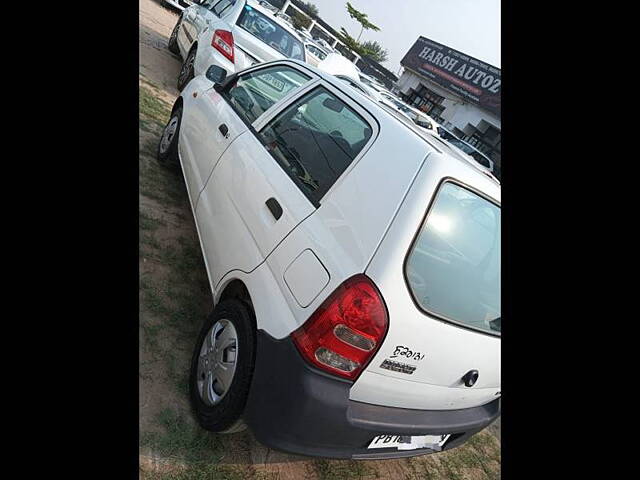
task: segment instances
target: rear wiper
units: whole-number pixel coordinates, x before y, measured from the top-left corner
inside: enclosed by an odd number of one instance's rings
[[[495,331],[501,332],[501,317],[497,317],[496,319],[489,321],[490,328]]]

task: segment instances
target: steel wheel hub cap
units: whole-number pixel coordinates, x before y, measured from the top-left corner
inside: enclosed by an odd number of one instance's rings
[[[235,373],[238,350],[238,342],[236,329],[230,321],[223,319],[215,323],[207,333],[203,342],[198,359],[197,380],[198,391],[202,401],[210,407],[219,403],[229,390]]]
[[[160,143],[160,152],[165,153],[169,147],[177,130],[178,121],[178,117],[174,115],[170,120],[163,133]]]

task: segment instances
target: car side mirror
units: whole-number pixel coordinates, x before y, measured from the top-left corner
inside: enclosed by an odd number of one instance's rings
[[[227,71],[223,68],[219,66],[215,65],[210,65],[207,70],[205,75],[207,79],[208,79],[216,85],[221,85],[225,80],[227,75]]]

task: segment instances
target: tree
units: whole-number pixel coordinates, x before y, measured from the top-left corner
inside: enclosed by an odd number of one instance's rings
[[[310,19],[301,13],[299,11],[295,10],[290,17],[293,25],[296,30],[302,30],[308,28],[311,23]]]
[[[379,27],[368,21],[368,15],[355,9],[348,1],[346,4],[348,12],[351,18],[355,19],[359,23],[361,24],[361,31],[356,41],[359,42],[361,36],[364,30],[368,30],[379,31],[380,29]]]
[[[388,56],[387,50],[382,47],[377,41],[364,41],[360,46],[364,52],[363,56],[370,58],[376,62],[381,63],[387,60]]]
[[[314,4],[310,2],[301,2],[302,4],[302,9],[311,16],[315,18],[319,17],[319,11],[318,7]]]
[[[340,40],[348,50],[362,55],[362,51],[361,46],[356,39],[350,36],[343,26],[341,27],[341,31],[339,35]]]

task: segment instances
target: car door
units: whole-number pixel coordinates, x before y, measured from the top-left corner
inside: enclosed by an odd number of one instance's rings
[[[313,206],[297,189],[273,160],[253,129],[268,111],[285,103],[299,92],[303,91],[317,79],[316,75],[292,65],[272,64],[251,69],[242,73],[221,91],[209,90],[202,95],[200,111],[193,110],[189,119],[189,132],[193,159],[190,173],[185,166],[185,177],[190,177],[190,193],[202,187],[194,204],[195,215],[212,287],[231,269],[240,269],[248,272],[260,263],[288,232],[313,211]],[[216,138],[222,130],[228,131],[229,138],[222,141]]]
[[[194,210],[196,207],[199,195],[209,175],[222,154],[234,140],[249,127],[240,119],[208,80],[196,80],[194,85],[202,83],[204,86],[188,88],[189,95],[192,89],[196,95],[184,110],[180,130],[179,150],[185,179]]]
[[[181,15],[180,26],[177,36],[177,42],[182,56],[186,57],[195,39],[193,31],[194,31],[193,23],[195,20],[196,9],[197,5],[184,9]]]

